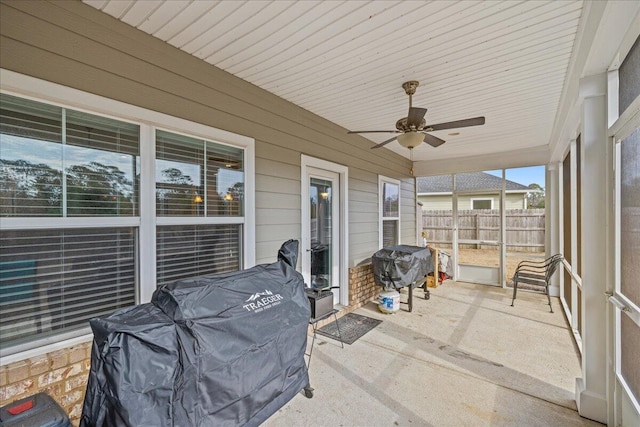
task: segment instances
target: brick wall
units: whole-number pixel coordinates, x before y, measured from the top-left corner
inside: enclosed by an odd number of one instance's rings
[[[0,407],[20,399],[41,392],[45,392],[54,398],[57,402],[68,414],[74,425],[78,425],[81,414],[84,397],[90,366],[91,341],[71,347],[6,365],[0,367]]]
[[[355,310],[375,298],[381,289],[375,285],[374,280],[372,264],[371,263],[360,266],[349,268],[349,311]]]

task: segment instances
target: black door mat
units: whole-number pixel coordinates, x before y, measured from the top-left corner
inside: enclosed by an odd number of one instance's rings
[[[353,313],[350,313],[337,319],[338,325],[334,322],[328,324],[320,328],[316,332],[319,334],[339,341],[341,336],[343,344],[351,344],[371,330],[380,324],[383,321]],[[337,326],[339,326],[340,334],[339,335]]]

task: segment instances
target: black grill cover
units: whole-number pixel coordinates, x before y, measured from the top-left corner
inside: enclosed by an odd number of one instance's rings
[[[432,257],[429,249],[421,247],[405,245],[386,247],[376,252],[372,257],[372,263],[375,283],[386,288],[390,288],[399,289],[409,285],[414,286],[420,281],[424,279],[427,274],[434,271]]]
[[[259,425],[310,383],[304,358],[310,310],[302,276],[295,270],[298,241],[288,241],[282,246],[276,263],[258,266],[239,272],[182,280],[156,290],[150,303],[119,311],[109,317],[90,320],[94,335],[91,369],[81,422],[81,426],[214,426]]]

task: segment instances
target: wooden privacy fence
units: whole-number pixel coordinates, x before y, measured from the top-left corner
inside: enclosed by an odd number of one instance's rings
[[[524,252],[544,252],[545,246],[545,209],[511,209],[505,211],[506,221],[506,237],[507,251]],[[469,240],[500,241],[500,215],[499,210],[458,210],[458,239]],[[427,242],[443,247],[451,246],[453,238],[453,210],[424,210],[423,215],[423,229],[427,234]],[[460,248],[486,249],[497,248],[497,246],[489,245],[461,244]]]

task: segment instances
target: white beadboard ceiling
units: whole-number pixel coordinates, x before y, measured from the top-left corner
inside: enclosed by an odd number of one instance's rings
[[[435,149],[423,143],[413,151],[415,161],[479,155],[548,145],[584,3],[580,1],[381,1],[289,1],[83,0],[88,4],[122,21],[350,130],[395,129],[395,121],[407,115],[408,98],[401,86],[406,80],[418,80],[420,84],[413,98],[413,106],[427,108],[426,123],[439,123],[484,115],[487,119],[484,126],[432,132],[448,142]],[[409,158],[409,151],[394,141],[387,148]],[[389,134],[365,134],[372,142],[380,142],[393,136]],[[457,130],[461,135],[448,135]]]

